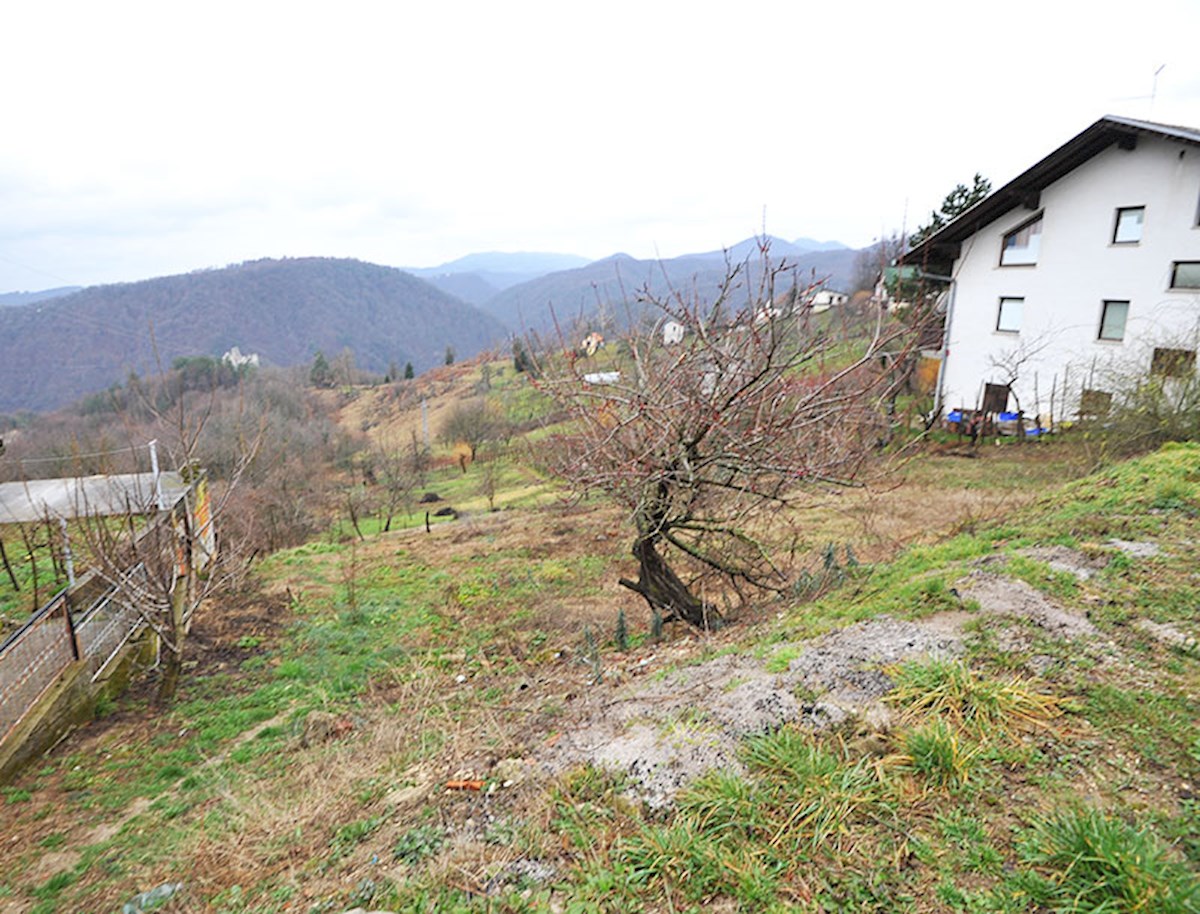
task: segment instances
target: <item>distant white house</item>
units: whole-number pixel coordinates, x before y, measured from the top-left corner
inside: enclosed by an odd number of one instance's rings
[[[944,227],[904,257],[902,269],[914,268],[929,277],[941,277],[947,288],[938,405],[944,414],[960,408],[1047,414],[1054,398],[1054,420],[1104,412],[1118,391],[1114,378],[1144,371],[1168,375],[1194,371],[1200,315],[1200,130],[1112,116],[1104,117]]]
[[[685,329],[682,323],[674,320],[668,320],[663,323],[661,330],[664,345],[676,345],[682,342],[684,337]]]
[[[813,313],[821,313],[835,307],[843,305],[850,299],[846,293],[839,292],[829,289],[821,288],[814,293],[809,301]]]
[[[243,355],[237,346],[234,346],[222,356],[222,360],[236,368],[246,365],[257,367],[259,364],[259,355],[255,353]]]
[[[619,371],[606,371],[583,374],[583,379],[585,383],[593,385],[611,385],[616,384],[620,381],[621,375]]]

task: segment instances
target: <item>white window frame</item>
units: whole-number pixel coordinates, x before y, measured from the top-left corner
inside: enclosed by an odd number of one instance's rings
[[[1019,334],[1023,317],[1024,297],[1002,296],[999,301],[994,332],[1009,334]]]
[[[1135,245],[1140,243],[1144,231],[1145,213],[1145,205],[1140,206],[1118,207],[1115,214],[1114,225],[1111,243],[1115,245]],[[1136,219],[1126,220],[1125,216],[1132,216],[1137,215]],[[1135,233],[1137,237],[1128,237]],[[1125,237],[1121,237],[1124,229]]]
[[[1040,252],[1040,240],[1042,232],[1043,213],[1039,213],[1003,235],[1000,259],[1000,266],[1033,266],[1037,264]],[[1028,229],[1029,234],[1025,244],[1019,247],[1014,244],[1010,246],[1010,239],[1015,239]]]
[[[1111,342],[1120,342],[1124,340],[1127,327],[1130,304],[1129,300],[1103,300],[1102,305],[1100,322],[1097,340]],[[1105,335],[1105,329],[1111,306],[1124,306],[1124,314],[1120,322],[1120,335],[1116,336],[1110,335]]]

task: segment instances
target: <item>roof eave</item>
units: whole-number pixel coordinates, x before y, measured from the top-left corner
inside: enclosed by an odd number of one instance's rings
[[[950,264],[958,257],[961,242],[1014,209],[1022,207],[1032,212],[1039,208],[1041,191],[1113,144],[1128,151],[1136,148],[1139,135],[1152,135],[1200,145],[1200,131],[1106,115],[1008,183],[961,214],[902,257],[902,261]]]

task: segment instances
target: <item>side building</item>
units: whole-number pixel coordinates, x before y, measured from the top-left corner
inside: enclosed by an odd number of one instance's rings
[[[1176,376],[1194,372],[1200,333],[1200,130],[1107,115],[959,216],[904,256],[903,264],[949,285],[943,300],[946,322],[938,383],[938,410],[944,415],[960,410],[1017,411],[1046,423],[1104,414],[1129,380],[1153,374]]]

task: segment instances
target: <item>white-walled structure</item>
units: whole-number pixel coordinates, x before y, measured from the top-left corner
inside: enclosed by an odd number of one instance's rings
[[[1167,374],[1194,370],[1200,320],[1200,130],[1109,116],[1101,119],[1018,177],[964,213],[903,258],[929,275],[951,277],[938,405],[943,414],[960,409],[1017,410],[1046,417],[1054,397],[1054,421],[1105,410],[1108,395],[1120,395],[1120,381],[1152,370]],[[985,407],[985,391],[990,383],[992,403]]]
[[[822,313],[833,307],[843,306],[850,298],[846,293],[838,292],[830,289],[822,288],[815,292],[811,299],[811,305],[813,313]]]

